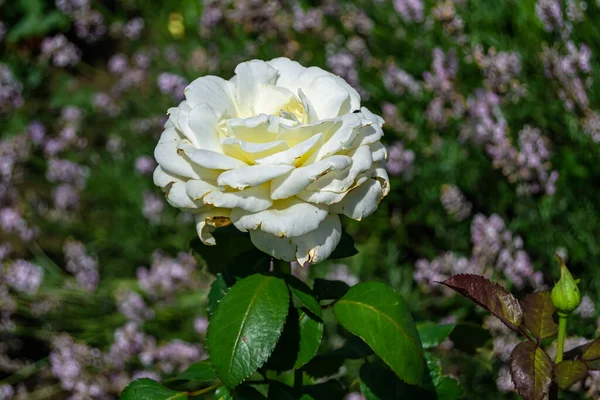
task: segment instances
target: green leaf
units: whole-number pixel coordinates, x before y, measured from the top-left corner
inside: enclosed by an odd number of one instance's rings
[[[138,379],[129,384],[123,391],[120,396],[120,400],[184,400],[188,399],[187,393],[175,391],[167,388],[154,380],[146,378]]]
[[[540,348],[530,341],[525,341],[516,346],[511,355],[509,365],[512,379],[519,394],[527,400],[542,400],[549,390],[551,384],[553,364],[548,355]]]
[[[320,346],[323,333],[323,323],[309,314],[304,312],[300,312],[299,320],[300,328],[300,344],[294,367],[296,369],[300,368],[309,362],[316,354]]]
[[[206,340],[207,347],[213,367],[223,382],[229,387],[235,387],[261,366],[270,355],[277,343],[282,332],[289,306],[289,293],[287,287],[282,279],[271,276],[257,274],[240,280],[232,286],[220,302],[210,319]]]
[[[424,349],[435,347],[441,344],[450,334],[453,330],[457,324],[438,324],[427,322],[429,323],[425,323],[417,324],[417,328],[422,345]]]
[[[428,374],[428,379],[430,379],[436,393],[436,399],[441,400],[455,400],[461,397],[463,393],[463,391],[458,381],[450,376],[443,375],[442,372],[440,360],[431,353],[425,353],[425,358],[427,362]]]
[[[217,379],[217,376],[209,360],[205,360],[193,364],[184,371],[175,377],[168,380],[167,382],[182,381],[204,382],[208,382]]]
[[[271,356],[266,364],[266,368],[277,371],[285,371],[294,368],[300,368],[311,360],[316,353],[320,345],[323,332],[323,323],[311,314],[304,311],[299,311],[296,307],[291,307],[287,317],[285,326],[280,339]]]
[[[542,291],[529,294],[521,301],[522,308],[524,313],[523,320],[523,324],[531,333],[535,337],[539,340],[556,336],[558,333],[558,324],[554,321],[553,316],[555,312],[555,308],[552,302],[550,291]]]
[[[328,280],[317,278],[314,282],[313,290],[318,300],[336,300],[342,297],[346,294],[350,287],[344,282],[335,280]]]
[[[216,308],[218,303],[221,299],[226,293],[228,289],[228,287],[222,274],[218,273],[215,280],[211,285],[210,290],[208,296],[208,301],[207,310],[209,315],[213,313]]]
[[[574,384],[586,378],[589,372],[586,363],[580,360],[566,360],[560,362],[554,366],[554,379],[561,390],[565,390]]]
[[[227,387],[223,386],[217,388],[214,394],[214,399],[217,400],[233,400],[233,397],[230,391]]]
[[[453,276],[442,283],[448,287],[468,298],[492,313],[511,329],[517,331],[523,320],[523,312],[517,299],[498,284],[491,282],[482,276],[471,274],[461,274]]]
[[[328,258],[331,259],[337,259],[350,257],[359,253],[355,246],[353,238],[342,228],[342,233],[339,244]]]
[[[292,275],[286,275],[284,278],[292,294],[294,299],[303,307],[304,307],[313,314],[320,319],[322,317],[322,313],[321,308],[312,291],[308,285],[296,277]]]
[[[333,310],[338,321],[347,330],[365,341],[384,362],[389,365],[399,378],[411,384],[417,384],[421,382],[425,365],[423,357],[422,347],[417,330],[406,304],[400,295],[383,283],[375,282],[368,282],[355,285],[334,305]],[[395,351],[390,351],[391,347]]]

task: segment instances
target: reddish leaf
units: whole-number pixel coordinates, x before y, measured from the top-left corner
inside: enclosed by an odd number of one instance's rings
[[[581,359],[585,361],[594,361],[600,359],[600,338],[597,339],[582,346]]]
[[[521,306],[516,298],[502,287],[496,283],[491,282],[483,276],[468,274],[459,274],[451,277],[442,283],[458,292],[492,313],[510,328],[517,331],[523,320],[523,313]]]
[[[530,341],[525,341],[516,346],[511,355],[510,360],[510,370],[512,379],[519,394],[527,400],[542,400],[548,392],[551,382],[553,364],[548,355],[540,348]]]
[[[564,360],[554,366],[554,378],[560,389],[565,390],[577,382],[584,379],[588,374],[588,368],[584,362],[580,360]]]
[[[524,315],[523,318],[523,325],[538,339],[543,339],[556,336],[558,333],[558,326],[553,317],[555,309],[552,303],[550,291],[542,291],[530,294],[523,299],[521,303]]]

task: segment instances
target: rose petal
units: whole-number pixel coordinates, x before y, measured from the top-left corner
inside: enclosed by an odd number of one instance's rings
[[[266,233],[260,230],[252,230],[250,233],[250,237],[255,247],[277,259],[289,262],[296,260],[296,246],[294,242],[294,238],[279,238],[269,233]]]
[[[205,103],[203,103],[196,106],[189,111],[188,123],[196,138],[197,148],[202,149],[218,152],[222,152],[219,141],[218,124],[219,118],[217,114],[211,106]]]
[[[284,57],[280,57],[271,60],[266,63],[277,70],[279,74],[276,84],[279,86],[287,87],[291,83],[297,79],[298,77],[306,68],[297,62]]]
[[[263,85],[274,85],[278,76],[278,71],[262,60],[252,60],[238,65],[235,70],[236,78],[233,82],[236,86],[236,96],[238,108],[240,112],[240,116],[245,117],[256,115],[254,108],[259,90]]]
[[[290,174],[273,180],[271,183],[271,198],[274,200],[287,198],[292,196],[307,188],[311,183],[316,181],[321,177],[333,171],[340,171],[349,168],[352,164],[352,159],[346,156],[337,155],[307,166],[294,169]]]
[[[369,179],[361,185],[347,193],[343,200],[338,203],[331,205],[330,210],[335,213],[342,214],[359,221],[372,213],[376,210],[379,203],[383,197],[383,192],[381,183],[376,179]]]
[[[182,138],[182,136],[176,131],[175,127],[171,127],[164,130],[155,149],[154,156],[157,162],[165,172],[166,172],[188,178],[198,179],[199,177],[198,173],[187,160],[177,153],[177,147]]]
[[[274,202],[272,208],[256,213],[249,213],[240,209],[233,209],[231,215],[231,220],[238,229],[242,231],[255,230],[259,229],[267,233],[280,237],[297,237],[312,231],[316,229],[322,220],[327,217],[328,213],[326,207],[310,204],[297,199],[293,198]]]
[[[186,183],[186,191],[191,198],[204,204],[216,207],[229,209],[240,208],[250,212],[258,212],[271,207],[272,202],[269,198],[269,188],[268,184],[252,187],[239,191],[227,192],[222,189],[207,182],[196,180],[191,180]]]
[[[384,145],[380,142],[377,142],[372,144],[371,143],[370,148],[372,153],[372,157],[373,163],[376,163],[387,160],[388,156],[388,154],[387,150]]]
[[[260,114],[253,117],[241,119],[242,118],[234,118],[227,120],[227,136],[231,138],[236,138],[246,142],[259,143],[268,143],[274,141],[282,119],[278,117],[272,116],[265,114]]]
[[[184,181],[184,179],[180,177],[166,172],[159,166],[157,166],[153,174],[153,180],[154,184],[162,189],[164,189],[171,184],[180,181]]]
[[[334,171],[320,178],[308,186],[306,190],[313,191],[327,191],[339,193],[347,191],[354,187],[358,176],[363,173],[370,170],[372,166],[372,154],[369,146],[361,146],[347,154],[352,157],[352,165],[350,169]],[[327,158],[322,161],[329,160]]]
[[[310,203],[328,205],[334,204],[341,201],[345,197],[346,193],[340,193],[321,191],[316,192],[312,191],[304,190],[295,195],[299,198]]]
[[[232,83],[219,77],[213,76],[205,76],[197,79],[187,86],[184,92],[187,100],[192,108],[203,103],[209,104],[215,112],[220,116],[225,115],[231,117],[237,116],[237,113],[234,98],[235,87]]]
[[[256,143],[248,142],[235,138],[224,138],[221,143],[223,153],[234,158],[244,161],[249,164],[254,164],[257,160],[288,149],[289,147],[285,141],[277,141],[265,143]]]
[[[227,171],[219,175],[217,182],[219,186],[228,186],[240,190],[250,186],[257,186],[285,174],[295,167],[284,165],[271,166],[267,165],[252,165],[254,166],[245,167]]]
[[[178,147],[178,153],[183,152],[191,161],[200,166],[207,169],[228,170],[247,166],[249,165],[239,160],[220,153],[207,150],[198,149],[186,143],[181,143]]]
[[[279,115],[279,112],[291,103],[295,103],[302,109],[302,103],[290,90],[283,87],[275,86],[266,86],[259,89],[254,107],[254,111],[256,114]]]
[[[315,264],[328,258],[335,249],[339,243],[341,238],[341,225],[339,217],[335,214],[329,214],[323,221],[316,230],[310,233],[293,239],[297,247],[296,254],[296,259],[301,266],[308,262]]]
[[[185,209],[193,210],[198,208],[198,206],[188,195],[186,191],[186,186],[185,182],[181,181],[177,181],[166,187],[166,198],[168,203],[174,207]]]
[[[317,112],[319,119],[333,118],[350,112],[350,97],[348,91],[344,88],[331,76],[323,76],[315,79],[304,91]]]
[[[216,245],[216,241],[211,233],[211,228],[216,228],[229,225],[232,222],[229,220],[230,210],[224,209],[213,209],[209,211],[195,215],[197,233],[201,241],[206,245]]]
[[[260,250],[274,257],[288,262],[296,260],[303,266],[306,262],[316,263],[326,259],[333,251],[338,244],[341,238],[341,224],[338,216],[334,214],[329,214],[321,223],[317,229],[299,237],[287,238],[280,238],[269,233],[258,230],[250,231],[250,236],[253,243]]]
[[[317,133],[317,134],[294,146],[287,150],[279,152],[269,156],[254,160],[258,164],[263,164],[278,165],[282,164],[299,166],[303,164],[307,157],[310,153],[322,139],[323,135],[322,133]]]

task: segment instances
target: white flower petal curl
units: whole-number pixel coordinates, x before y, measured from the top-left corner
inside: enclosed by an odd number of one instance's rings
[[[245,167],[227,171],[220,174],[217,180],[218,185],[222,187],[226,186],[243,191],[246,187],[257,186],[285,174],[293,169],[293,166],[283,165],[276,165],[272,166],[268,165],[252,165],[254,166]]]
[[[265,184],[238,191],[226,191],[214,185],[204,181],[198,180],[191,180],[186,183],[186,190],[188,195],[195,201],[200,202],[206,205],[227,209],[240,208],[250,212],[258,212],[269,208],[273,204],[269,197],[269,186]]]
[[[299,265],[304,265],[309,262],[314,264],[328,258],[338,244],[341,238],[341,224],[339,218],[336,214],[329,214],[315,230],[299,237],[287,238],[280,238],[260,230],[250,231],[250,236],[253,243],[256,247],[276,258],[286,261],[298,261]]]
[[[327,216],[328,212],[325,207],[304,202],[296,198],[292,198],[274,202],[272,208],[256,213],[250,213],[240,209],[234,209],[231,213],[231,219],[233,223],[239,230],[244,231],[260,230],[281,238],[286,237],[295,237],[303,235],[316,229],[319,225]]]
[[[337,155],[325,159],[310,165],[292,170],[290,174],[274,179],[271,183],[271,198],[274,200],[287,198],[292,196],[307,188],[313,182],[318,181],[320,177],[325,176],[333,171],[342,171],[349,168],[352,164],[352,158],[341,155]]]

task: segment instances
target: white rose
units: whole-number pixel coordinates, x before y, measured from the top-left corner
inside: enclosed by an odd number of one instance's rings
[[[185,89],[186,100],[168,111],[169,118],[155,151],[155,158],[159,165],[154,172],[154,183],[163,189],[170,205],[195,214],[198,235],[204,244],[215,245],[212,229],[233,223],[239,231],[248,231],[255,246],[276,258],[288,261],[296,260],[302,265],[307,262],[315,263],[326,259],[338,245],[341,235],[340,213],[358,221],[372,213],[389,190],[389,180],[383,164],[388,154],[381,142],[383,119],[361,107],[359,94],[341,78],[317,67],[306,68],[286,58],[278,58],[267,62],[256,60],[242,63],[235,68],[236,75],[228,81],[214,76],[200,77]]]

